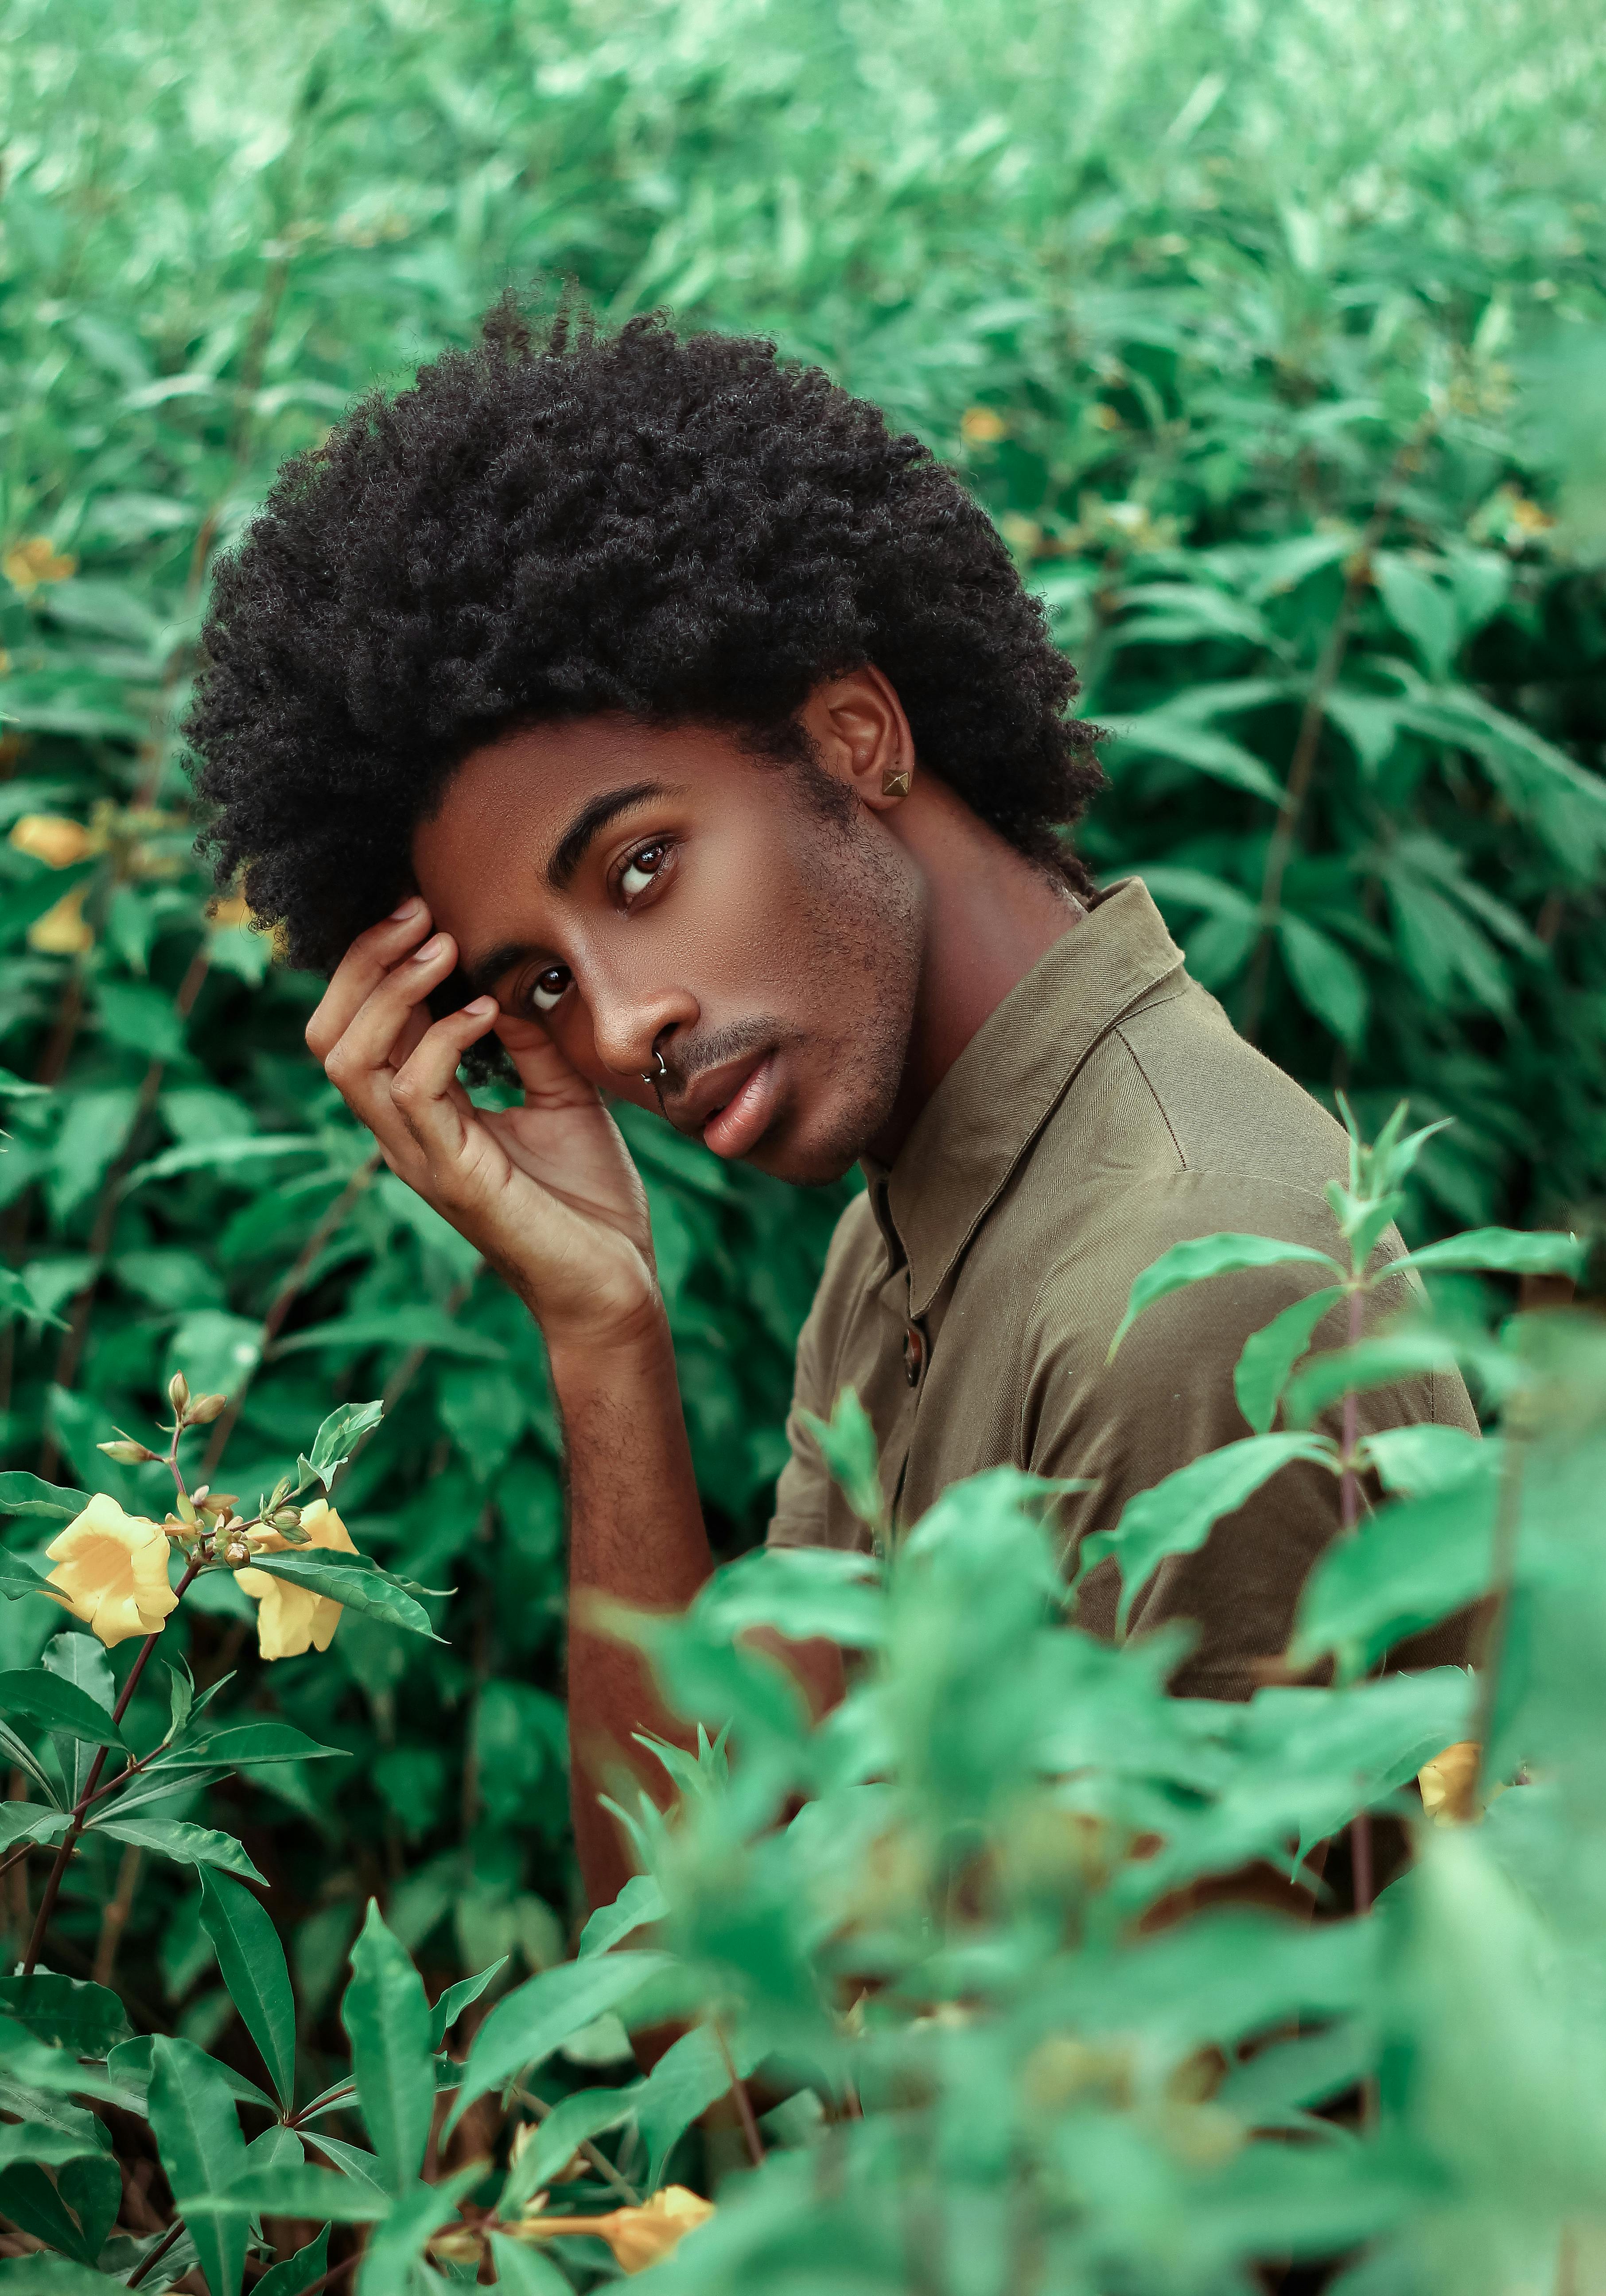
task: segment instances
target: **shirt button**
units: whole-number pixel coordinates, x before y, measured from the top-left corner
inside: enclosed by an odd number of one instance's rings
[[[903,1349],[906,1380],[911,1389],[918,1384],[924,1364],[926,1347],[924,1337],[914,1323],[906,1325]]]

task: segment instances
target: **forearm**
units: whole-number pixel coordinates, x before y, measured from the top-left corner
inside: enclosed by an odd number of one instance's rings
[[[612,1599],[647,1611],[678,1611],[690,1603],[712,1570],[667,1326],[658,1316],[638,1335],[604,1351],[552,1351],[552,1374],[565,1434],[570,1503],[570,1609],[568,1685],[573,1824],[586,1897],[593,1907],[613,1899],[630,1871],[615,1824],[597,1797],[625,1768],[661,1797],[664,1775],[631,1738],[639,1730],[694,1744],[696,1734],[661,1705],[647,1663],[632,1647],[591,1629],[586,1613],[595,1598]]]

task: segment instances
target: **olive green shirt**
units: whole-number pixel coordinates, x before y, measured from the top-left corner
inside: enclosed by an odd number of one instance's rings
[[[1141,880],[1119,884],[1054,945],[984,1023],[933,1095],[891,1170],[867,1168],[868,1189],[842,1216],[799,1347],[789,1446],[769,1535],[774,1544],[856,1547],[867,1536],[830,1479],[801,1413],[827,1416],[844,1385],[856,1389],[877,1434],[884,1489],[897,1522],[910,1523],[953,1481],[1003,1463],[1047,1477],[1090,1477],[1094,1488],[1063,1502],[1068,1540],[1116,1524],[1128,1499],[1195,1457],[1250,1432],[1234,1398],[1233,1372],[1245,1339],[1288,1303],[1332,1278],[1308,1262],[1218,1277],[1172,1295],[1141,1316],[1111,1365],[1106,1356],[1136,1275],[1179,1240],[1232,1230],[1341,1250],[1322,1188],[1348,1171],[1345,1134],[1311,1096],[1236,1034],[1216,1000],[1191,980]],[[1173,1686],[1195,1695],[1245,1697],[1256,1685],[1256,1662],[1283,1652],[1305,1577],[1339,1523],[1337,1479],[1315,1465],[1292,1464],[1215,1528],[1203,1551],[1163,1563],[1134,1605],[1132,1632],[1180,1618],[1196,1622],[1196,1645]],[[1460,1377],[1441,1373],[1361,1399],[1361,1430],[1421,1422],[1477,1425]],[[1079,1620],[1112,1634],[1120,1581],[1112,1558],[1088,1576]],[[1374,1321],[1404,1305],[1404,1283],[1381,1287]],[[1317,1329],[1318,1347],[1343,1341],[1342,1309]],[[1391,1229],[1381,1251],[1402,1250]]]

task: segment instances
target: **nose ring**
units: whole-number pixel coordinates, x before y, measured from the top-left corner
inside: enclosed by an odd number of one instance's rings
[[[660,1088],[668,1073],[661,1050],[654,1049],[655,1068],[642,1073],[642,1080],[655,1089]]]

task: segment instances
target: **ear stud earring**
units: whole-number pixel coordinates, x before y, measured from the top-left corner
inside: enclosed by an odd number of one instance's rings
[[[885,771],[882,778],[881,793],[885,797],[902,799],[910,795],[911,783],[911,772],[906,768]]]

